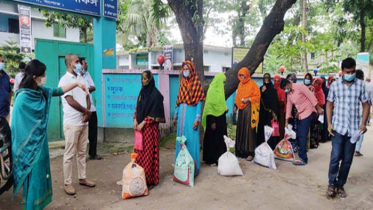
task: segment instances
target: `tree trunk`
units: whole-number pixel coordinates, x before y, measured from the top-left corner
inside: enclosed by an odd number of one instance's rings
[[[82,28],[83,37],[84,39],[84,43],[87,43],[88,42],[87,33],[87,28]]]
[[[361,34],[361,48],[360,52],[365,52],[365,46],[366,36],[366,32],[365,15],[365,11],[363,8],[360,12],[360,18]]]
[[[306,33],[307,15],[307,0],[303,0],[302,13],[302,25],[304,29],[303,28],[302,35],[302,41],[304,47],[306,43]],[[308,66],[307,57],[307,53],[306,49],[303,48],[302,57],[302,63],[303,71],[304,73],[308,73]]]
[[[239,70],[243,67],[248,67],[252,75],[261,62],[263,62],[264,56],[269,46],[276,35],[280,33],[283,29],[284,25],[284,15],[291,7],[297,0],[277,0],[274,6],[269,14],[265,19],[262,25],[260,30],[257,35],[252,46],[251,46],[250,50],[243,60],[225,74],[227,78],[225,86],[225,94],[227,99],[236,90],[239,83],[237,76]]]
[[[189,1],[189,4],[185,5],[185,0],[168,0],[168,3],[175,15],[182,37],[184,45],[185,55],[185,60],[190,60],[194,62],[196,69],[196,71],[202,84],[205,84],[204,72],[203,59],[203,24],[204,26],[203,17],[203,0],[195,0]]]

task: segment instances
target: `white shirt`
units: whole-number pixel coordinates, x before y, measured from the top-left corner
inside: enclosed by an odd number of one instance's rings
[[[368,93],[371,101],[372,99],[373,101],[373,83],[370,83],[366,82],[366,90]]]
[[[95,85],[89,72],[86,72],[82,77],[86,80],[85,83],[87,88],[89,89],[91,87],[95,87]],[[95,108],[92,97],[92,93],[90,93],[91,106],[90,111],[92,112],[96,112],[96,108]]]
[[[15,78],[14,91],[15,93],[19,88],[19,86],[24,76],[24,73],[23,72],[19,72],[19,74],[18,72]]]
[[[69,105],[66,99],[64,98],[67,96],[72,96],[74,100],[78,102],[79,104],[85,108],[87,108],[87,105],[86,94],[81,88],[77,87],[65,93],[61,98],[63,106],[63,113],[64,111],[63,121],[64,125],[83,126],[81,125],[87,124],[82,122],[82,121],[84,114],[78,111]],[[81,82],[85,85],[85,79],[79,75],[77,77],[71,73],[70,72],[66,72],[66,74],[61,78],[59,82],[58,87],[60,87],[76,82]]]

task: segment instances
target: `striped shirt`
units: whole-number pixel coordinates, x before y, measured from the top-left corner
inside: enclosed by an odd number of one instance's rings
[[[366,90],[365,84],[362,80],[355,79],[350,86],[343,82],[342,76],[338,80],[331,85],[328,96],[327,101],[334,103],[333,116],[332,121],[333,127],[335,131],[342,135],[346,135],[351,136],[354,132],[358,130],[362,119],[362,113],[360,109],[362,109],[361,103],[368,102],[369,98],[368,94]]]
[[[298,110],[299,116],[299,121],[308,117],[314,112],[316,112],[316,108],[315,108],[318,103],[318,102],[313,92],[309,90],[309,88],[303,84],[292,83],[292,89],[287,95],[286,120],[292,117],[292,108],[294,104],[297,110]]]

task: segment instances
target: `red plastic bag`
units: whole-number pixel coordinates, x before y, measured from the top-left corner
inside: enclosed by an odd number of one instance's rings
[[[143,148],[143,137],[141,131],[135,130],[135,136],[134,149],[139,150],[141,150],[142,152]]]
[[[271,126],[274,130],[272,134],[273,137],[279,137],[280,135],[279,129],[279,125],[277,121],[271,120]]]

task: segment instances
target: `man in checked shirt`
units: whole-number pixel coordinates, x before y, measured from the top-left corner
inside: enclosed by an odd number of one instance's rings
[[[342,68],[343,76],[341,77],[331,85],[327,101],[327,107],[328,131],[332,137],[332,147],[329,171],[329,184],[326,196],[335,197],[337,193],[340,198],[345,198],[347,195],[344,189],[352,162],[355,150],[356,143],[350,143],[351,136],[360,130],[364,133],[367,131],[366,124],[370,110],[369,101],[369,97],[366,91],[365,83],[362,80],[356,79],[356,64],[355,60],[351,58],[343,60],[341,68]],[[363,111],[361,116],[361,103]]]

